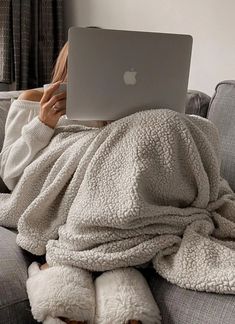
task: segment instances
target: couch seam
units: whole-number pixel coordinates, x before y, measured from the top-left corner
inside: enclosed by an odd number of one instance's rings
[[[5,305],[0,306],[0,311],[4,309],[9,307],[10,306],[22,303],[22,302],[29,301],[28,298],[25,298],[25,299],[13,302],[14,303],[9,303]]]

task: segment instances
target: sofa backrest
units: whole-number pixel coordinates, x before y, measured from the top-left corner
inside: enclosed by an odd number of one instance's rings
[[[199,115],[203,117],[206,117],[210,101],[210,97],[202,92],[193,90],[188,90],[186,102],[186,113],[189,114],[195,114]],[[4,138],[5,123],[8,111],[13,100],[17,99],[18,97],[23,91],[9,91],[7,92],[0,92],[0,151],[1,151]],[[40,88],[38,88],[38,90],[43,90]]]
[[[191,114],[196,114],[205,117],[206,115],[210,100],[210,97],[203,93],[199,91],[192,90],[188,90],[186,104],[186,113]],[[0,92],[0,152],[3,144],[5,129],[5,123],[10,106],[13,100],[17,99],[22,92],[23,91],[10,91],[6,92]],[[7,188],[2,181],[0,177],[0,192],[8,192]],[[40,87],[38,90],[42,90]]]
[[[216,124],[219,130],[221,139],[221,174],[229,183],[232,189],[235,191],[235,81],[223,81],[216,86],[215,93],[212,98],[202,92],[193,90],[188,90],[186,104],[186,113],[191,114],[196,114],[209,119]],[[7,92],[0,92],[0,150],[1,150],[4,138],[5,123],[8,111],[12,101],[18,97],[22,91],[11,91]],[[1,184],[1,178],[0,180],[0,186]]]
[[[5,124],[8,112],[12,101],[18,98],[22,91],[9,91],[7,92],[0,92],[0,151],[1,151],[4,139],[5,131]],[[8,188],[5,185],[3,181],[0,176],[0,192],[9,192]]]
[[[12,100],[16,99],[20,95],[21,91],[10,91],[8,92],[0,92],[0,150],[1,150],[4,138],[4,134],[5,124],[6,118],[11,104]]]

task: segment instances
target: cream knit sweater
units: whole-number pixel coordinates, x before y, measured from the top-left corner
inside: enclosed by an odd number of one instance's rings
[[[15,100],[12,104],[9,110],[5,126],[5,137],[1,153],[0,154],[0,175],[9,190],[13,190],[26,167],[31,163],[37,153],[42,149],[48,145],[54,133],[54,130],[43,123],[38,117],[40,106],[39,102],[26,100]],[[99,127],[103,126],[101,121],[96,122],[96,121],[85,122],[71,121],[73,122],[92,127]],[[63,124],[63,122],[66,118],[66,125],[69,121],[65,115],[63,115],[58,122],[57,125]]]

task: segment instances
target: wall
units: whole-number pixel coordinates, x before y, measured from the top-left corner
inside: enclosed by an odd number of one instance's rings
[[[235,0],[159,0],[65,0],[65,9],[66,18],[65,27],[66,31],[71,26],[79,26],[96,25],[104,28],[167,32],[191,34],[194,39],[191,70],[189,84],[189,88],[203,91],[211,95],[217,83],[222,80],[235,78],[235,47],[234,26]]]

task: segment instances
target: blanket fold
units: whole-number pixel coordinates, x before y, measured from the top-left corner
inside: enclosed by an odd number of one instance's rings
[[[235,294],[235,195],[225,180],[220,178],[220,152],[218,130],[209,120],[196,116],[189,116],[172,111],[151,109],[139,112],[116,121],[100,129],[65,125],[57,128],[49,145],[38,153],[34,161],[28,166],[11,195],[1,194],[0,199],[1,206],[0,225],[18,227],[17,244],[34,254],[45,254],[50,266],[74,266],[93,271],[102,271],[138,265],[152,260],[155,270],[169,281],[185,288]]]

